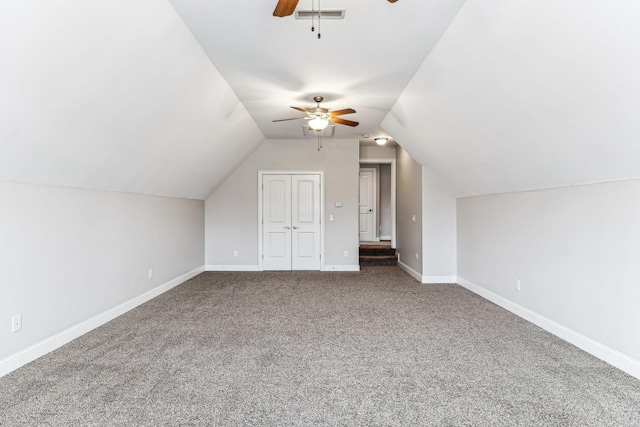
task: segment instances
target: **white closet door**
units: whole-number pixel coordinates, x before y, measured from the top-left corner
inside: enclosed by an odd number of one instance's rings
[[[263,268],[263,270],[291,270],[292,265],[291,248],[291,238],[292,234],[291,221],[291,175],[263,175]]]
[[[292,176],[292,270],[320,270],[320,217],[321,213],[320,204],[320,175],[314,174]]]

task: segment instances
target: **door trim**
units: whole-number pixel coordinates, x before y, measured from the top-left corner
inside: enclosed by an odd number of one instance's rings
[[[359,161],[360,164],[391,164],[391,218],[392,226],[391,235],[391,247],[395,249],[396,247],[396,176],[396,158],[360,158]]]
[[[320,271],[325,271],[325,194],[324,171],[312,170],[258,170],[257,188],[258,190],[258,216],[257,220],[258,224],[258,271],[263,271],[263,226],[262,222],[263,214],[263,194],[262,183],[264,175],[290,175],[319,174],[320,176],[320,263]]]

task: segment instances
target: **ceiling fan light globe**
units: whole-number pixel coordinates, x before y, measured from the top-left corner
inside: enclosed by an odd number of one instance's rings
[[[315,130],[320,131],[326,128],[329,122],[330,121],[323,119],[319,118],[315,118],[311,120],[310,120],[308,124],[310,128],[311,128]]]

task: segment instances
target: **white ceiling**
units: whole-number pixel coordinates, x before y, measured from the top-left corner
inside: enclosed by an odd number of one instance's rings
[[[312,99],[315,95],[324,95],[326,107],[334,109],[353,108],[358,112],[343,118],[360,122],[356,128],[336,125],[335,138],[359,137],[363,134],[374,136],[384,135],[380,123],[456,14],[464,0],[401,0],[394,4],[384,0],[321,0],[322,9],[345,9],[345,18],[341,20],[322,20],[320,40],[310,30],[311,20],[297,20],[292,16],[281,18],[271,16],[278,0],[257,1],[253,0],[218,1],[204,0],[169,0],[198,40],[213,63],[227,81],[267,138],[301,138],[303,121],[272,123],[272,120],[303,116],[288,106],[310,107],[315,105]],[[299,0],[298,9],[311,9],[311,0]]]

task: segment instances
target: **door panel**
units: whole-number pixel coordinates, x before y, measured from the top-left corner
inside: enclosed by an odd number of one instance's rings
[[[293,235],[292,244],[292,270],[320,270],[320,217],[321,213],[320,200],[320,175],[312,174],[308,175],[292,175],[292,186],[293,190],[292,197],[292,231]]]
[[[360,169],[359,192],[359,227],[360,241],[374,241],[376,237],[375,228],[375,217],[374,213],[375,203],[375,188],[374,184],[375,176],[375,170],[369,169]]]
[[[291,270],[291,175],[263,175],[263,268],[263,270]]]
[[[286,175],[263,175],[262,187],[263,191],[263,270],[320,270],[320,252],[321,248],[320,235],[320,219],[321,211],[320,174],[300,174]]]

